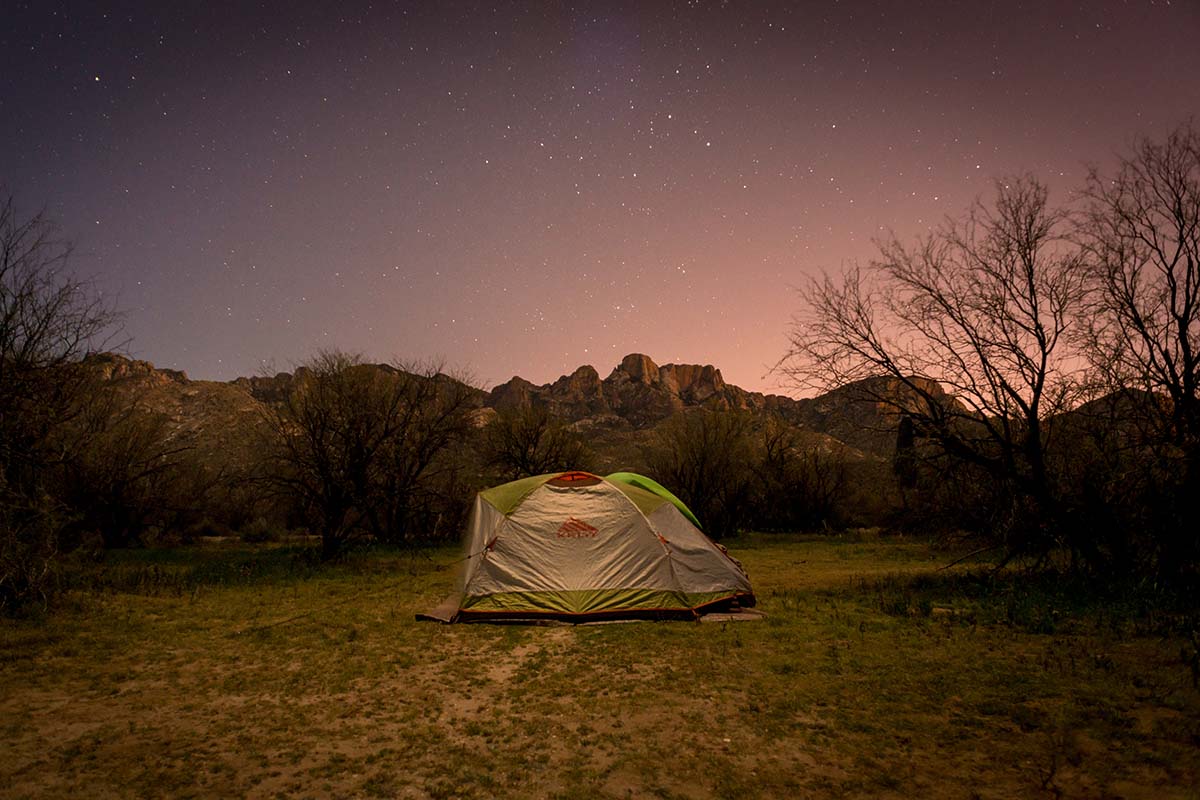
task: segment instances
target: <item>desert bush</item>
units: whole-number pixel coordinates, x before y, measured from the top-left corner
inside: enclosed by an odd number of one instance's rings
[[[240,533],[242,541],[253,544],[277,542],[283,538],[284,532],[281,528],[262,517],[257,517],[241,529]]]
[[[403,411],[393,434],[382,446],[382,468],[369,483],[368,519],[375,539],[396,544],[413,543],[447,536],[446,517],[456,517],[470,500],[455,494],[464,484],[464,464],[471,461],[462,451],[474,432],[473,412],[477,404],[476,391],[464,377],[443,374],[441,364],[428,363],[399,366],[393,380]]]
[[[165,416],[142,408],[136,400],[96,381],[91,388],[85,410],[62,429],[55,439],[64,454],[53,478],[54,494],[74,512],[69,530],[76,536],[92,532],[99,534],[107,548],[145,545],[148,530],[165,528],[174,507],[181,503],[195,505],[200,498],[184,498],[176,485],[181,479],[179,458],[185,449],[171,444]]]
[[[709,537],[719,539],[734,535],[753,518],[755,485],[752,419],[747,413],[698,410],[678,414],[658,428],[645,451],[645,458],[651,474],[660,482],[671,489],[697,515]]]
[[[497,480],[505,481],[557,471],[590,468],[593,457],[583,439],[569,428],[566,422],[553,416],[547,408],[533,406],[501,410],[483,431],[482,444],[483,455],[486,466],[495,472]]]
[[[763,530],[803,530],[839,524],[838,509],[847,489],[845,456],[825,441],[804,439],[800,430],[778,417],[773,416],[766,419],[751,440],[752,452],[752,467],[756,478],[755,495],[751,521],[754,527]]]
[[[8,614],[19,613],[33,609],[45,610],[57,595],[60,587],[61,548],[59,544],[61,531],[65,524],[63,509],[46,497],[31,504],[9,494],[0,501],[0,613]]]
[[[90,373],[79,364],[89,351],[107,342],[118,317],[90,287],[67,270],[73,247],[59,237],[55,224],[42,213],[22,218],[11,195],[0,199],[0,563],[0,607],[9,611],[28,603],[49,604],[57,586],[54,576],[62,549],[62,532],[71,515],[52,494],[54,477],[71,451],[62,447],[63,430],[86,410],[91,383]]]
[[[892,520],[898,527],[940,533],[955,531],[968,531],[978,535],[1003,537],[1002,530],[1010,525],[1015,499],[1011,486],[984,468],[952,457],[933,443],[903,451],[898,449],[893,465],[900,491],[902,507]]]
[[[202,538],[227,538],[235,536],[236,532],[223,522],[208,517],[204,517],[189,525],[181,531],[181,543],[193,543]]]
[[[266,479],[281,494],[295,503],[322,540],[322,553],[327,559],[339,555],[349,542],[365,537],[394,542],[413,540],[437,513],[438,481],[454,468],[448,452],[470,433],[474,391],[466,382],[444,375],[437,364],[394,366],[365,364],[360,356],[325,350],[297,371],[296,386],[280,404],[268,406],[265,414],[270,440],[264,444],[269,455]]]

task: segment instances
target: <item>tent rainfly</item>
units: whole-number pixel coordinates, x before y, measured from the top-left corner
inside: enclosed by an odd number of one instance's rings
[[[671,499],[620,479],[612,480],[583,472],[562,472],[522,479],[481,492],[476,497],[466,538],[467,555],[461,575],[457,602],[424,616],[445,621],[524,619],[562,619],[575,622],[619,618],[695,618],[705,613],[753,606],[755,601],[748,578],[740,564],[696,528]]]

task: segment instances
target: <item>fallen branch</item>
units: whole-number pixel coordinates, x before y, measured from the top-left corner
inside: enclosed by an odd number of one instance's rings
[[[943,571],[959,564],[977,555],[993,550],[998,549],[1001,545],[992,545],[990,546],[984,547],[971,552],[939,568],[939,571]]]
[[[240,636],[269,629],[296,621],[312,615],[315,612],[311,610],[302,614],[286,619],[267,624],[249,627],[242,630],[233,632],[232,636]]]

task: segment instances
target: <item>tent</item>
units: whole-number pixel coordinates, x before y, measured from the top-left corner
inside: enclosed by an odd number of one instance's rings
[[[656,481],[640,474],[629,472],[616,472],[605,476],[605,480],[629,484],[656,494],[666,499],[676,506],[686,519],[699,529],[703,530],[703,526],[690,509],[675,495]]]
[[[563,619],[574,622],[618,618],[688,618],[755,605],[748,577],[740,565],[696,528],[669,499],[634,485],[582,472],[562,472],[522,479],[483,491],[476,497],[466,538],[467,550],[457,598],[424,618],[458,621],[513,619]]]

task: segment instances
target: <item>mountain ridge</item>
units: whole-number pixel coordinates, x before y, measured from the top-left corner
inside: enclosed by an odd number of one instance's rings
[[[541,386],[516,376],[488,390],[475,389],[478,425],[505,411],[540,407],[584,430],[626,430],[632,432],[653,428],[678,413],[702,410],[777,414],[795,426],[836,439],[858,451],[887,459],[892,455],[901,412],[879,398],[905,391],[899,381],[883,378],[867,379],[812,398],[797,399],[781,395],[749,391],[725,381],[720,369],[711,364],[658,364],[646,354],[630,353],[603,378],[594,366],[586,364]],[[306,378],[307,366],[269,376],[238,377],[231,381],[191,380],[184,371],[158,368],[149,362],[110,353],[90,357],[88,363],[105,381],[140,388],[148,405],[168,415],[177,428],[187,431],[189,440],[203,438],[206,429],[222,440],[228,427],[243,427],[257,405],[281,403]],[[945,395],[932,380],[928,388],[934,395]],[[367,366],[394,372],[395,367],[381,364]]]

